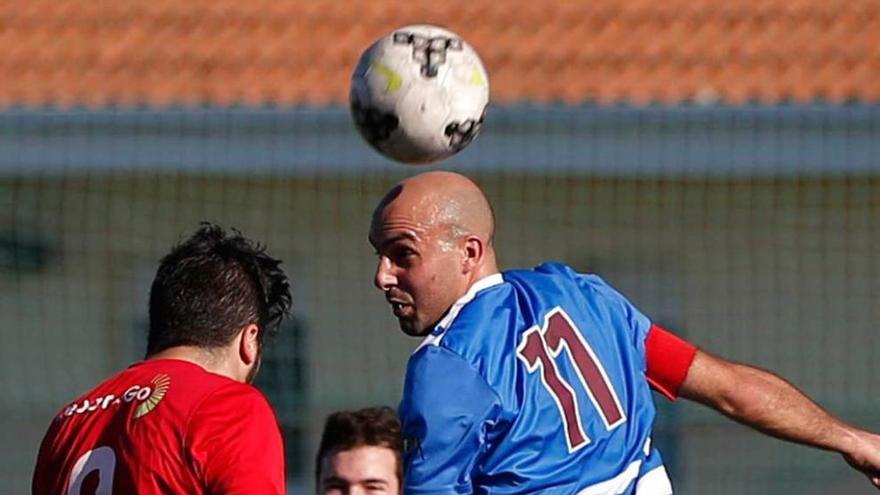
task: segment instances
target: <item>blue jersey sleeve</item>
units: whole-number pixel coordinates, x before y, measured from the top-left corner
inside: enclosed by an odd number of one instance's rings
[[[454,352],[439,346],[430,345],[418,350],[409,362],[400,411],[406,448],[404,494],[472,494],[472,479],[474,467],[487,445],[487,438],[501,411],[501,403],[496,393],[470,364]]]

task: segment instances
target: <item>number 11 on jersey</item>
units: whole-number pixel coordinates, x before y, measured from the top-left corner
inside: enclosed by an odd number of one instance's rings
[[[563,420],[569,453],[573,452],[590,443],[590,439],[584,431],[580,410],[574,389],[560,374],[555,359],[561,353],[563,348],[567,349],[579,379],[603,421],[605,426],[609,431],[623,423],[626,419],[617,396],[602,365],[571,319],[562,308],[556,307],[545,315],[543,327],[534,326],[525,332],[517,350],[518,356],[525,364],[528,371],[533,374],[540,368],[542,382],[555,401]]]

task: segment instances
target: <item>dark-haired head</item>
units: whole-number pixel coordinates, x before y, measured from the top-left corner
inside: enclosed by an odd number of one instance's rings
[[[316,482],[319,487],[326,483],[329,473],[321,471],[329,468],[330,461],[335,455],[363,447],[379,447],[390,451],[395,461],[394,471],[398,488],[402,486],[403,470],[402,464],[403,442],[401,434],[401,423],[396,413],[390,407],[372,407],[353,411],[340,411],[327,416],[319,448],[316,458]],[[329,482],[343,482],[346,480],[332,479]],[[329,477],[338,479],[338,475]]]
[[[210,350],[226,346],[248,325],[255,324],[260,329],[257,338],[261,344],[265,333],[273,333],[291,308],[291,298],[288,279],[280,267],[281,261],[266,254],[265,247],[248,239],[235,229],[227,233],[219,225],[203,222],[193,235],[176,246],[161,261],[150,291],[149,311],[150,325],[147,348],[148,356],[179,346],[190,346]]]

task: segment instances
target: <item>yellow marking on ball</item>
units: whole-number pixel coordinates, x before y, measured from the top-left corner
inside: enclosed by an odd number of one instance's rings
[[[370,67],[374,69],[387,79],[387,84],[385,89],[386,93],[392,93],[399,89],[402,83],[402,79],[400,75],[387,66],[376,60],[371,60]]]
[[[478,67],[474,67],[471,74],[470,83],[476,86],[485,87],[487,83]]]

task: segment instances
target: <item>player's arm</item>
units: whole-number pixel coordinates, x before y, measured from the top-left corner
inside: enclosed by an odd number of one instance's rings
[[[284,457],[282,440],[275,415],[265,398],[254,388],[236,384],[222,388],[205,399],[192,416],[187,427],[187,447],[196,472],[200,474],[209,493],[224,495],[263,494],[280,495],[285,493]]]
[[[880,487],[880,436],[856,428],[831,415],[787,381],[769,372],[753,367],[728,361],[698,350],[678,391],[680,396],[698,402],[715,409],[733,419],[769,435],[786,440],[841,453],[852,466],[866,474],[875,486]]]
[[[427,346],[416,353],[409,363],[400,412],[406,449],[404,456],[405,468],[404,493],[408,495],[441,494],[469,494],[473,492],[472,477],[479,459],[486,447],[487,440],[492,434],[490,430],[500,413],[500,402],[495,392],[465,360],[447,349],[435,346]]]

